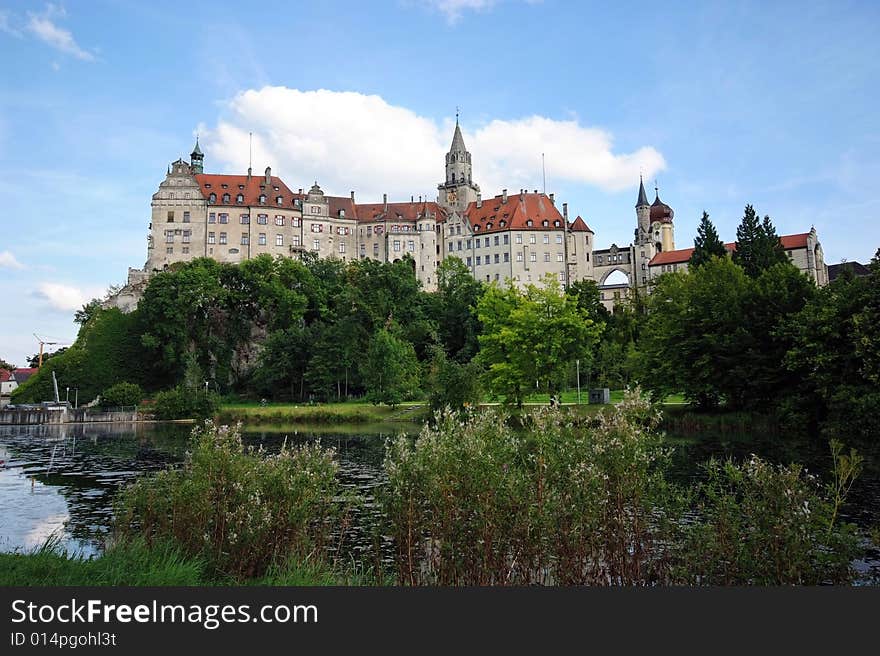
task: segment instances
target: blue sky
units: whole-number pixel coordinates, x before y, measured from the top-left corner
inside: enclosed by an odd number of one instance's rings
[[[293,188],[308,187],[316,178],[330,194],[356,193],[361,201],[435,194],[458,105],[466,143],[474,155],[474,175],[486,198],[508,188],[541,188],[541,152],[546,152],[548,190],[591,224],[599,246],[631,240],[639,171],[659,183],[661,198],[675,209],[676,247],[689,247],[702,209],[709,211],[723,238],[731,241],[746,202],[772,217],[781,234],[817,229],[828,261],[868,261],[880,243],[871,227],[880,211],[876,180],[880,179],[880,129],[877,125],[880,11],[879,3],[611,3],[468,0],[344,2],[177,3],[91,0],[61,3],[0,1],[0,190],[5,204],[0,220],[0,357],[20,365],[37,347],[32,332],[70,342],[75,335],[72,307],[126,278],[127,268],[144,264],[151,198],[169,162],[189,152],[198,131],[210,172],[242,171],[247,165],[247,132],[254,132],[254,170],[270,165]]]

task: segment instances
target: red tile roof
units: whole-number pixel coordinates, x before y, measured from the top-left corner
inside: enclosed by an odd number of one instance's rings
[[[688,248],[658,253],[649,261],[649,266],[656,266],[688,262],[694,250],[693,248]],[[807,244],[807,239],[810,233],[801,233],[790,235],[784,235],[779,238],[784,250],[792,250],[800,248],[806,248]],[[735,242],[725,243],[725,247],[729,253],[735,252],[736,248]]]
[[[556,227],[562,228],[564,217],[544,193],[524,193],[509,195],[506,203],[502,202],[502,195],[483,201],[480,208],[474,201],[470,204],[464,213],[475,232],[489,232],[501,230],[538,230]],[[542,225],[547,220],[547,226]]]
[[[10,379],[11,373],[9,370],[4,369],[0,369],[0,383],[5,382],[6,382]]]
[[[445,219],[445,212],[436,202],[409,202],[395,203],[377,203],[357,204],[356,209],[358,221],[363,222],[368,222],[385,220],[392,221],[415,221],[424,217],[426,212],[433,218],[437,220]]]
[[[570,231],[575,232],[593,232],[582,218],[581,216],[577,216],[575,220],[571,223],[569,227]]]
[[[39,369],[37,368],[16,368],[13,372],[14,377],[16,382],[20,384],[24,382],[33,375],[37,373]]]
[[[204,174],[195,174],[195,178],[206,202],[212,193],[216,194],[216,200],[213,205],[222,206],[260,206],[259,198],[261,194],[266,194],[265,208],[278,207],[292,209],[294,198],[303,198],[301,194],[294,194],[278,176],[271,176],[269,185],[265,185],[265,175],[253,175],[249,177],[244,175]],[[242,194],[244,198],[244,203],[236,203],[237,194]],[[228,203],[223,202],[223,195],[229,193],[230,199]],[[276,198],[279,194],[284,202],[279,206],[276,202]],[[278,190],[273,189],[277,186]]]

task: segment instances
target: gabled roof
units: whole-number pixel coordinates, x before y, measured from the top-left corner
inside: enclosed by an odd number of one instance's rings
[[[9,381],[11,376],[12,371],[11,373],[9,370],[0,368],[0,383]]]
[[[194,177],[205,200],[208,201],[211,193],[216,194],[216,200],[212,205],[229,207],[260,206],[259,199],[261,194],[266,194],[266,201],[264,205],[267,209],[273,207],[291,209],[294,205],[294,199],[303,197],[293,193],[279,177],[271,176],[269,185],[265,185],[265,177],[261,175],[251,175],[197,174]],[[230,203],[221,202],[225,193],[230,194]],[[243,194],[244,202],[240,204],[235,201],[238,194]],[[282,196],[282,204],[278,205],[275,200],[277,196]],[[224,183],[227,187],[223,188]],[[273,189],[277,186],[278,190]]]
[[[859,277],[867,276],[871,274],[871,270],[863,264],[854,261],[852,262],[844,262],[836,264],[828,265],[828,276],[829,282],[833,282],[838,277],[846,270],[851,271],[854,276]]]
[[[593,232],[582,218],[581,216],[577,216],[575,220],[571,223],[569,227],[570,231],[575,232]]]
[[[480,208],[476,202],[471,202],[465,211],[465,215],[474,232],[490,232],[502,230],[540,230],[557,227],[561,229],[563,225],[563,218],[560,212],[544,193],[524,193],[509,195],[506,204],[501,195],[482,201]],[[544,226],[543,221],[547,221],[548,225]]]
[[[427,202],[422,201],[418,202],[378,203],[358,204],[356,209],[358,222],[387,221],[404,221],[413,222],[425,217],[427,212],[433,218],[437,220],[445,219],[445,211],[435,202]]]
[[[38,372],[38,368],[16,368],[13,372],[13,378],[18,384],[22,384],[32,376]]]
[[[688,262],[694,250],[693,248],[689,248],[657,253],[649,262],[649,266],[655,266]],[[793,250],[807,247],[807,239],[811,233],[801,233],[797,234],[780,236],[780,242],[784,250]],[[725,248],[729,253],[733,253],[736,249],[735,242],[725,243]]]

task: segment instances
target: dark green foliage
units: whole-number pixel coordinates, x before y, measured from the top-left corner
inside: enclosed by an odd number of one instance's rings
[[[7,362],[1,358],[0,359],[0,369],[1,369],[9,371],[13,371],[16,367],[12,364]]]
[[[710,261],[712,257],[725,257],[727,254],[724,244],[719,237],[716,229],[709,217],[708,213],[704,211],[699,225],[697,231],[697,235],[694,241],[694,250],[689,262],[690,267],[698,267]]]
[[[476,406],[480,400],[479,368],[475,362],[471,362],[464,364],[448,357],[442,348],[436,348],[434,356],[428,365],[427,387],[429,403],[432,411],[438,411],[447,408],[458,412],[463,411],[467,408]]]
[[[17,403],[40,402],[54,398],[51,373],[55,371],[62,397],[66,387],[71,387],[71,401],[74,396],[74,387],[78,388],[80,404],[87,403],[98,397],[103,390],[119,382],[127,381],[146,387],[150,382],[143,349],[139,343],[143,325],[139,313],[125,314],[114,308],[96,311],[87,323],[81,327],[75,344],[62,353],[44,362],[42,369],[13,392],[13,401]]]
[[[178,386],[169,390],[160,392],[156,395],[152,405],[145,408],[146,412],[151,412],[157,419],[164,420],[189,419],[203,419],[210,418],[216,415],[220,405],[218,396],[214,393],[198,389]]]
[[[584,312],[586,316],[590,319],[597,325],[605,324],[610,320],[611,315],[601,301],[598,285],[594,280],[579,280],[570,284],[566,290],[566,294],[575,298],[578,308]]]
[[[438,290],[432,297],[433,316],[436,317],[438,338],[449,357],[460,363],[469,362],[479,350],[478,336],[482,329],[476,314],[476,306],[484,291],[484,285],[475,279],[468,268],[459,258],[450,257],[443,260],[437,270]]]
[[[102,407],[112,407],[137,406],[144,397],[144,393],[140,386],[133,383],[121,382],[107,388],[101,393],[100,400]]]
[[[392,407],[413,396],[418,388],[419,365],[412,344],[395,336],[391,331],[383,328],[376,331],[371,340],[362,367],[362,374],[367,386],[367,399],[375,404],[385,404]]]
[[[42,361],[44,365],[49,359],[63,355],[69,348],[65,346],[50,352],[46,351],[45,350],[42,356]],[[29,357],[27,366],[31,368],[36,368],[40,366],[40,356],[38,352]]]
[[[742,221],[737,229],[736,249],[733,256],[735,262],[741,266],[749,277],[757,277],[764,270],[776,264],[785,262],[787,259],[774,227],[768,215],[761,221],[751,205],[746,205]]]

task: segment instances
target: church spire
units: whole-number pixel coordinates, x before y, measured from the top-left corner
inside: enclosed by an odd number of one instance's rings
[[[466,152],[466,149],[460,127],[458,121],[458,115],[456,118],[456,124],[452,144],[450,148],[450,153],[457,152],[461,153]]]
[[[200,148],[198,136],[197,136],[195,145],[191,155],[191,163],[192,173],[199,174],[203,173],[203,168],[204,156]]]
[[[635,206],[636,208],[645,206],[649,206],[649,204],[643,182],[642,176],[640,174],[640,185],[638,198],[637,202]]]

